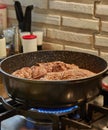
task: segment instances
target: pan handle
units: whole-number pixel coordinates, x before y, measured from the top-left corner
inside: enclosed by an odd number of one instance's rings
[[[4,98],[0,96],[0,101],[7,110],[12,110],[14,108],[9,104],[8,104]]]

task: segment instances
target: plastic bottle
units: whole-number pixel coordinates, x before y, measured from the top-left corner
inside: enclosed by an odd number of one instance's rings
[[[14,45],[15,53],[20,53],[21,51],[21,41],[20,37],[19,28],[18,27],[14,27],[14,40],[13,38]]]
[[[7,28],[7,6],[6,5],[0,4],[0,27],[2,27],[2,31],[3,30]]]
[[[35,35],[29,34],[31,35],[24,35],[22,38],[23,51],[24,53],[29,52],[37,51],[37,36]]]
[[[7,56],[6,47],[6,40],[4,36],[4,35],[1,34],[0,37],[0,59],[2,59],[6,57]]]

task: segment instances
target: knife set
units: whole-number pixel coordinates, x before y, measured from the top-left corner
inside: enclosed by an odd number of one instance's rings
[[[33,7],[33,5],[28,5],[25,10],[25,14],[23,14],[22,7],[21,8],[21,3],[19,1],[15,1],[14,7],[15,7],[16,16],[18,21],[18,27],[20,31],[21,44],[19,45],[22,45],[22,49],[20,49],[21,51],[19,52],[30,52],[40,50],[42,50],[43,33],[42,31],[38,31],[32,32],[31,29],[31,24],[32,20],[31,19],[31,15]],[[17,47],[16,45],[16,48],[18,51]],[[16,43],[18,43],[17,41]],[[30,34],[27,34],[28,33]]]
[[[33,5],[29,5],[27,6],[25,12],[25,16],[23,13],[21,3],[19,1],[15,1],[15,4],[14,4],[16,15],[18,22],[19,30],[20,28],[21,32],[31,32],[31,20],[32,22],[31,17],[31,12],[33,8]]]

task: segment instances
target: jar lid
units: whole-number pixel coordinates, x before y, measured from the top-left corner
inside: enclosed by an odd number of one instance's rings
[[[2,4],[0,4],[0,9],[3,9],[7,7],[6,5]]]
[[[37,38],[37,36],[35,35],[29,34],[31,35],[25,35],[21,37],[24,39],[28,39],[28,40]]]

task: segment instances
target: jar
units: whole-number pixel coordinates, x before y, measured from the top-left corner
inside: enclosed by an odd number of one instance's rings
[[[30,35],[32,34],[28,35],[24,35],[22,38],[23,51],[24,53],[29,52],[37,51],[37,36],[35,35]]]
[[[6,47],[6,40],[4,36],[2,34],[0,37],[0,59],[2,59],[6,57],[7,56]]]
[[[37,50],[42,50],[43,40],[43,32],[41,31],[34,31],[33,34],[37,36]]]
[[[3,30],[7,28],[7,6],[2,4],[0,4],[0,28]]]

